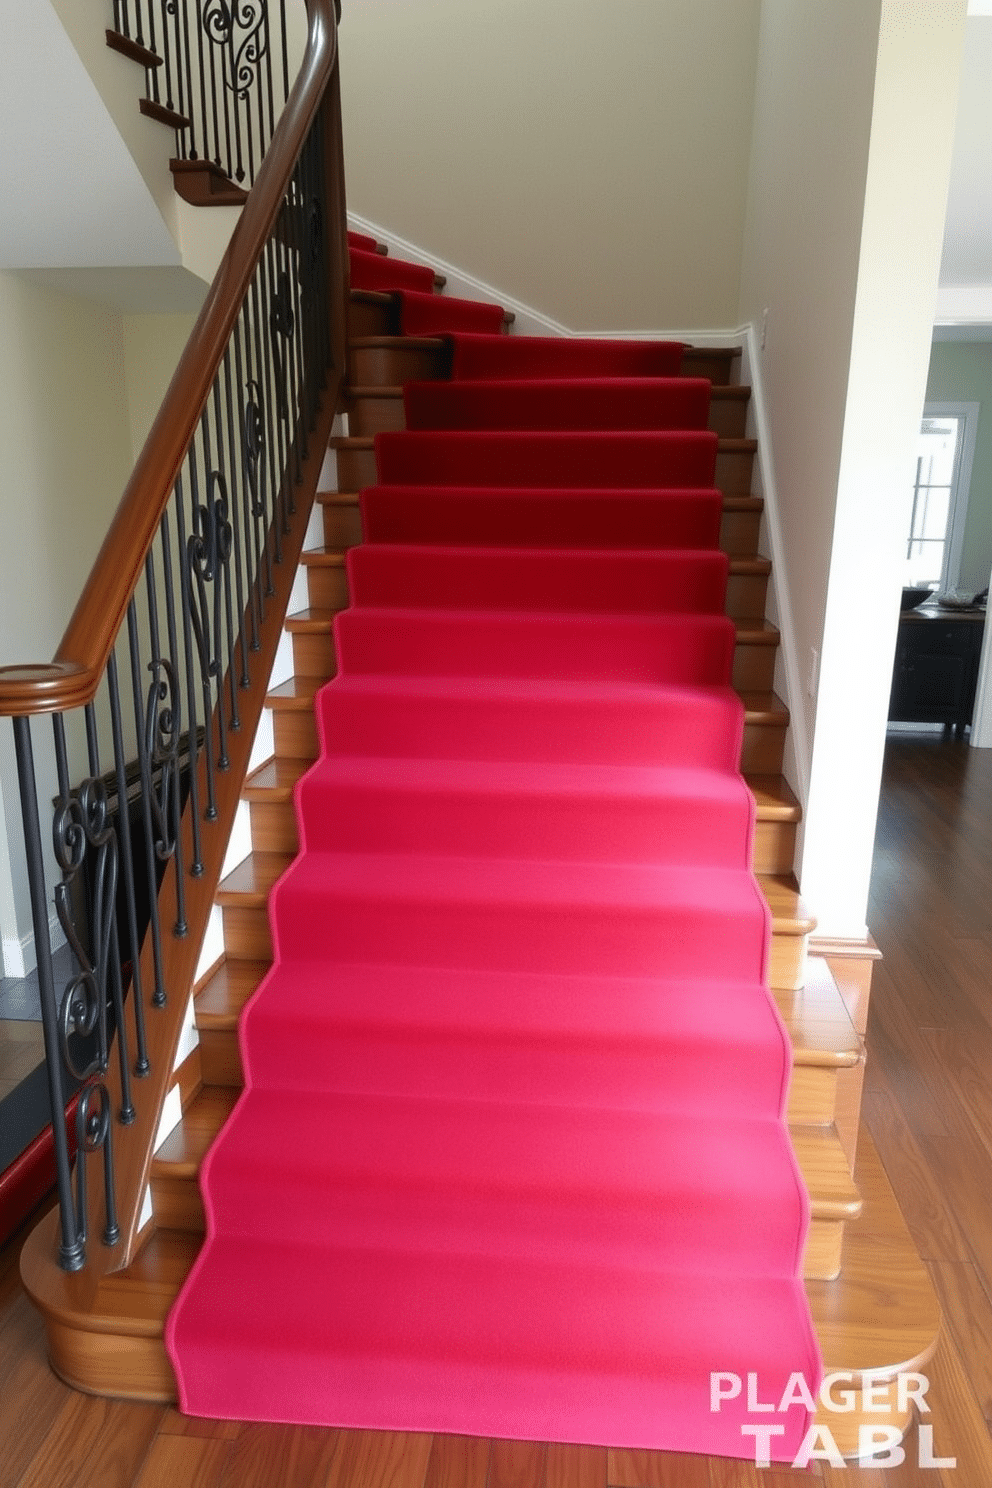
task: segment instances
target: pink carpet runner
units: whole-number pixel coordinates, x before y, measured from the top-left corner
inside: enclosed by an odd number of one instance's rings
[[[710,1373],[755,1374],[761,1402],[778,1401],[796,1372],[815,1389],[820,1367],[800,1273],[809,1209],[783,1120],[790,1061],[789,1043],[764,982],[771,923],[750,867],[755,805],[738,771],[743,708],[729,685],[735,631],[722,612],[728,562],[718,549],[721,497],[713,487],[716,440],[705,430],[707,388],[677,376],[680,347],[579,341],[571,380],[569,342],[454,334],[452,383],[406,389],[410,431],[377,439],[379,485],[361,494],[365,543],[348,555],[352,606],[336,618],[339,673],[317,698],[321,756],[297,788],[301,852],[271,898],[276,963],[245,1011],[240,1034],[247,1088],[201,1169],[208,1239],[166,1328],[184,1411],[210,1416],[595,1443],[754,1457],[747,1425],[784,1427],[771,1443],[774,1459],[793,1457],[809,1424],[801,1402],[772,1417],[741,1396],[711,1411]],[[447,308],[434,329],[451,333],[472,309],[403,288]]]

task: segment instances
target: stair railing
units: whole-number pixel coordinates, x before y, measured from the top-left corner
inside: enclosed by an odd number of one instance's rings
[[[12,730],[24,831],[16,847],[30,892],[57,1171],[59,1266],[97,1276],[128,1264],[134,1250],[156,1133],[173,1072],[183,1020],[338,398],[344,368],[347,261],[335,7],[332,0],[308,0],[309,36],[303,64],[228,249],[85,587],[51,664],[0,668],[0,716]],[[71,1131],[61,1112],[75,1109]]]
[[[287,0],[114,0],[114,26],[107,39],[145,67],[147,87],[143,110],[175,128],[178,159],[210,162],[238,185],[250,186],[271,139],[281,110],[288,96],[292,69],[291,38],[287,30]]]

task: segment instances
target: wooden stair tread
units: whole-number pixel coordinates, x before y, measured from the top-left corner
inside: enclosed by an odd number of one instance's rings
[[[334,617],[339,611],[329,606],[310,606],[287,617],[285,628],[293,634],[322,634],[331,630]]]
[[[753,645],[760,645],[777,646],[780,641],[780,630],[762,617],[746,617],[740,618],[730,617],[734,620],[738,641]]]
[[[792,1144],[810,1196],[811,1211],[813,1219],[853,1219],[861,1212],[862,1199],[850,1172],[845,1152],[834,1127],[789,1126]]]
[[[320,546],[304,550],[301,554],[301,563],[307,567],[329,567],[340,568],[345,566],[346,560],[345,550]]]
[[[294,786],[308,767],[304,761],[290,757],[274,756],[254,770],[246,779],[242,794],[249,800],[269,799],[292,800]]]
[[[358,349],[381,349],[390,350],[400,347],[404,347],[419,350],[429,350],[444,351],[446,343],[443,337],[386,335],[349,337],[348,347]],[[389,296],[381,296],[381,302],[388,302]],[[353,295],[361,292],[352,291]]]
[[[755,798],[759,818],[789,821],[797,821],[801,819],[802,811],[801,804],[782,775],[751,775],[745,777],[748,786]]]
[[[312,711],[315,695],[326,679],[314,676],[302,675],[292,677],[285,682],[270,690],[266,696],[266,705],[277,711]]]
[[[108,28],[105,33],[107,46],[146,69],[156,69],[163,65],[163,58],[144,45],[116,30]]]
[[[263,960],[244,960],[226,959],[214,970],[195,998],[195,1019],[199,1031],[230,1031],[235,1029],[242,1009],[270,968],[270,963]]]
[[[176,131],[184,131],[190,127],[190,120],[176,111],[147,98],[141,98],[139,102],[139,109],[142,114],[157,121]]]
[[[771,910],[773,934],[806,935],[814,929],[816,922],[802,898],[794,876],[790,873],[756,875],[756,880]]]
[[[834,1068],[853,1067],[863,1058],[863,1043],[851,1020],[847,1007],[826,962],[822,957],[812,955],[807,958],[804,987],[793,990],[775,990],[773,995],[792,1042],[794,1064]]]
[[[757,497],[723,494],[723,512],[763,512],[764,506],[763,498]],[[359,491],[318,491],[315,498],[320,504],[342,506],[359,506]],[[757,572],[763,574],[772,572],[770,560],[763,558],[756,558],[749,560],[733,560],[739,562],[748,561],[760,565],[756,570],[736,570],[742,572]],[[374,436],[369,436],[367,441],[371,443]]]
[[[218,1133],[232,1111],[240,1092],[232,1087],[203,1086],[184,1113],[181,1120],[152,1157],[151,1176],[166,1175],[173,1177],[195,1178],[202,1161]]]
[[[375,435],[335,435],[330,438],[328,447],[334,450],[356,451],[356,452],[372,450],[374,446]],[[739,438],[720,436],[717,441],[717,453],[737,454],[742,453],[753,454],[757,452],[758,444],[757,440],[752,438]]]
[[[217,903],[234,906],[266,905],[270,890],[292,861],[292,856],[288,854],[267,852],[252,852],[220,882],[217,893]]]
[[[746,722],[751,723],[768,723],[784,726],[788,724],[789,712],[783,701],[773,692],[758,692],[744,691],[739,694],[744,705]]]

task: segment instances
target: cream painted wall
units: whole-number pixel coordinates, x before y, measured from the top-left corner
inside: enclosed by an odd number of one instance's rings
[[[196,320],[193,314],[129,315],[123,318],[123,346],[126,407],[132,461],[139,454]]]
[[[0,507],[3,537],[0,554],[0,664],[48,660],[55,649],[99,547],[130,470],[130,436],[125,414],[123,334],[120,316],[91,303],[65,296],[9,273],[0,273],[0,341],[5,357],[4,396],[0,403]],[[20,814],[9,724],[4,723],[0,737],[0,783],[8,833],[0,850],[0,911],[6,958],[26,942],[30,925],[23,869],[9,857],[6,844],[18,842]],[[51,729],[37,729],[42,798],[48,791]]]
[[[343,104],[349,206],[353,211],[574,329],[617,330],[668,326],[725,327],[736,323],[760,0],[568,0],[354,0],[344,7],[341,30]]]
[[[908,513],[913,452],[925,392],[951,156],[966,0],[930,0],[922,7],[901,0],[764,0],[751,191],[742,283],[742,314],[759,320],[769,310],[764,367],[800,657],[808,674],[819,670],[815,704],[806,703],[813,734],[800,880],[823,935],[857,937],[864,932],[898,602],[901,539]]]

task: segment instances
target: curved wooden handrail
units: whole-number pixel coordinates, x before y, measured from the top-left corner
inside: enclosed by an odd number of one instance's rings
[[[56,712],[85,705],[94,697],[173,487],[254,273],[281,208],[287,183],[330,80],[336,57],[338,0],[306,0],[309,17],[308,40],[302,66],[234,233],[83,590],[52,662],[0,667],[0,716],[20,716]]]

